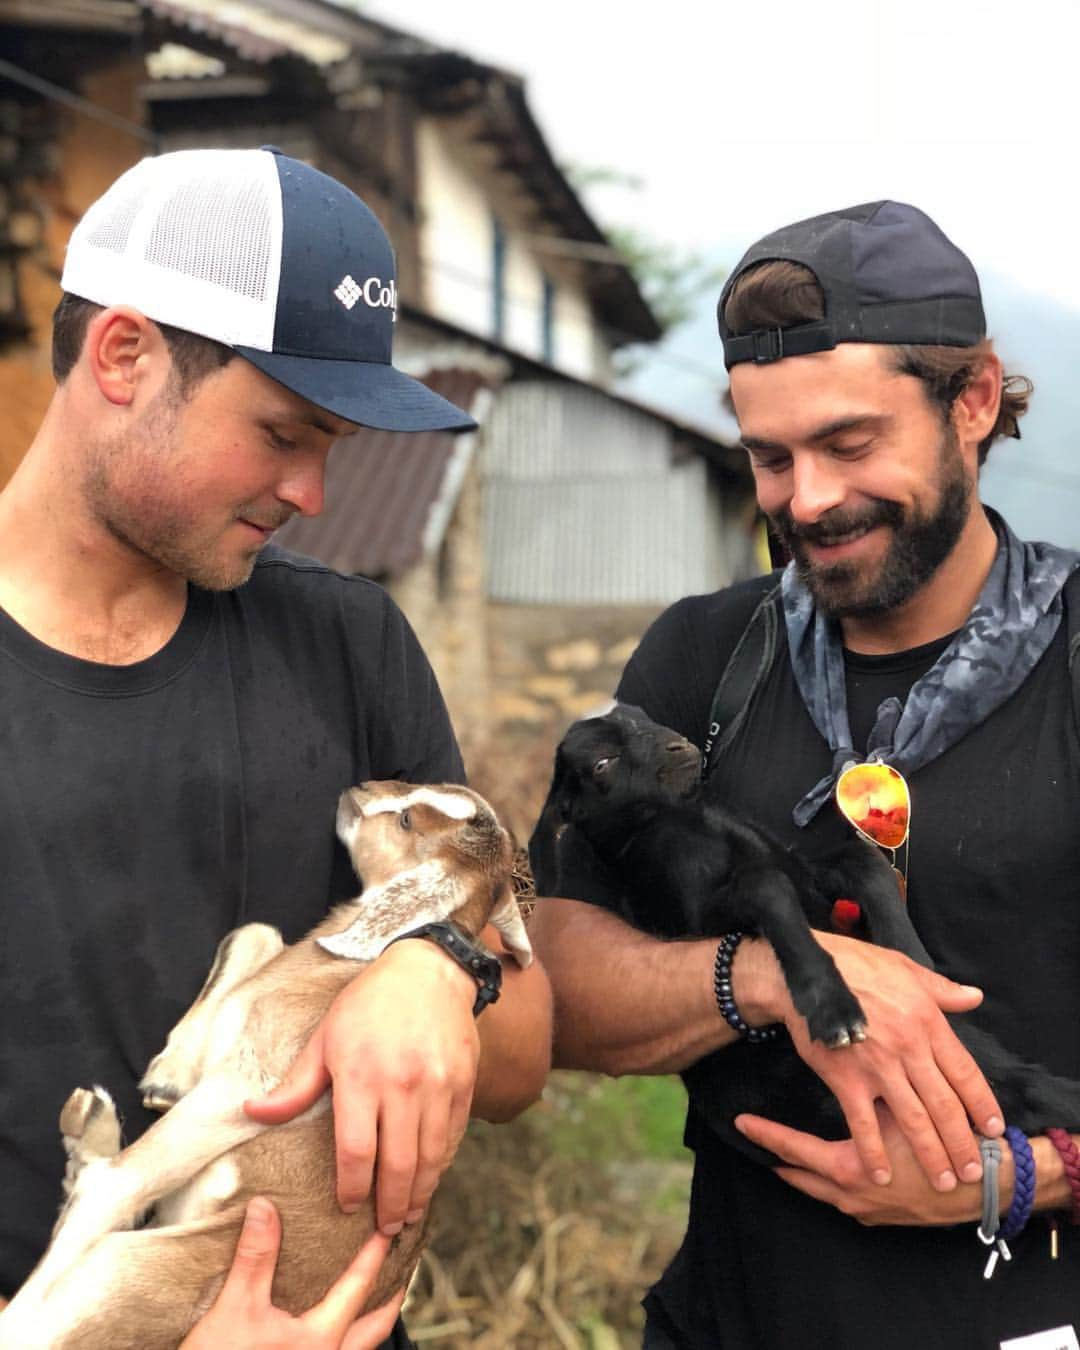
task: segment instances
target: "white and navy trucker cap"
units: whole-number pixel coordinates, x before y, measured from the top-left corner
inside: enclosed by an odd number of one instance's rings
[[[71,235],[61,282],[64,291],[104,306],[129,305],[157,322],[199,334],[230,347],[270,377],[320,407],[350,421],[376,429],[408,431],[473,428],[470,416],[390,364],[397,305],[395,261],[389,239],[373,213],[354,193],[333,178],[274,149],[187,149],[143,160],[122,175],[88,210]]]

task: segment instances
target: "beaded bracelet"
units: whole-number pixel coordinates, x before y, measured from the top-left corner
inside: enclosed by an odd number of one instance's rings
[[[1050,1127],[1044,1131],[1062,1158],[1066,1177],[1070,1187],[1071,1196],[1070,1222],[1075,1225],[1080,1223],[1080,1154],[1070,1134],[1066,1130]]]
[[[713,984],[716,1003],[721,1014],[731,1027],[743,1038],[752,1043],[761,1043],[774,1040],[778,1033],[778,1027],[774,1025],[763,1027],[749,1027],[739,1012],[732,992],[731,969],[734,956],[740,942],[745,935],[740,931],[723,935],[720,940],[715,959]]]
[[[1004,1136],[1012,1149],[1015,1175],[1013,1197],[1008,1211],[1003,1221],[998,1235],[1001,1240],[1009,1241],[1017,1237],[1027,1224],[1033,1209],[1035,1194],[1035,1165],[1034,1156],[1027,1136],[1016,1126],[1007,1126]]]

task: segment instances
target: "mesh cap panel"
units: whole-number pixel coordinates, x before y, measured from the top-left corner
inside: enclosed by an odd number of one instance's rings
[[[145,159],[124,174],[88,211],[69,242],[61,289],[104,306],[130,305],[156,321],[202,335],[231,346],[246,345],[262,351],[272,351],[282,248],[281,196],[274,156],[261,151],[196,150]]]
[[[125,250],[141,204],[142,195],[138,184],[132,184],[127,192],[117,194],[110,211],[103,214],[95,228],[90,232],[89,243],[96,247],[121,253]]]
[[[210,283],[260,302],[265,300],[268,269],[272,245],[272,202],[268,200],[265,183],[255,180],[236,182],[232,176],[209,180],[204,176],[198,183],[182,185],[160,206],[144,252],[148,262]]]

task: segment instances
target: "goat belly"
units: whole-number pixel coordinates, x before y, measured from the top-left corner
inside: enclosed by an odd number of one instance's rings
[[[0,1350],[174,1350],[217,1296],[232,1261],[248,1198],[257,1193],[273,1200],[282,1217],[283,1241],[272,1290],[273,1303],[294,1314],[304,1312],[323,1297],[374,1229],[373,1209],[345,1215],[337,1205],[332,1116],[326,1115],[273,1128],[225,1155],[239,1182],[217,1213],[190,1222],[109,1234],[93,1247],[35,1313],[33,1329],[12,1328],[10,1340],[5,1318],[0,1323]],[[427,1224],[408,1226],[394,1242],[367,1306],[375,1308],[409,1280],[422,1250]]]

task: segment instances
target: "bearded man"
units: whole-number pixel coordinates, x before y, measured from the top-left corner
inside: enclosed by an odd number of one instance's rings
[[[987,1219],[980,1135],[999,1138],[1006,1127],[987,1082],[950,1029],[944,1013],[966,1013],[1018,1053],[1080,1078],[1080,941],[1075,878],[1080,867],[1080,768],[1063,594],[1078,557],[1054,546],[1023,544],[978,497],[978,470],[995,438],[1015,434],[1032,386],[1005,373],[987,335],[975,269],[924,212],[889,201],[848,208],[780,229],[752,246],[734,270],[719,301],[719,321],[731,392],[761,507],[793,557],[782,576],[679,602],[658,619],[627,666],[617,696],[699,744],[720,741],[707,765],[721,797],[812,857],[829,853],[852,829],[835,803],[836,778],[851,761],[873,760],[898,768],[910,785],[912,829],[896,863],[906,875],[909,912],[940,974],[841,934],[816,933],[867,1013],[867,1040],[836,1050],[810,1041],[765,940],[657,942],[608,909],[601,895],[543,900],[531,931],[556,991],[556,1063],[619,1074],[684,1072],[691,1090],[687,1132],[695,1167],[687,1238],[647,1301],[646,1346],[718,1350],[898,1350],[915,1345],[963,1350],[1075,1345],[1080,1319],[1080,1242],[1068,1231],[1052,1254],[1045,1217],[1075,1204],[1076,1144],[1064,1134],[1001,1141],[1000,1189]],[[770,1170],[729,1147],[708,1128],[703,1095],[727,1048],[751,1029],[778,1023],[840,1101],[852,1138],[829,1142],[755,1116],[735,1121],[745,1136],[783,1160]],[[778,646],[736,719],[718,727],[713,694],[751,617],[773,607]],[[1000,1218],[1012,1256],[991,1281],[976,1226]],[[718,960],[730,964],[730,999],[713,992]]]

